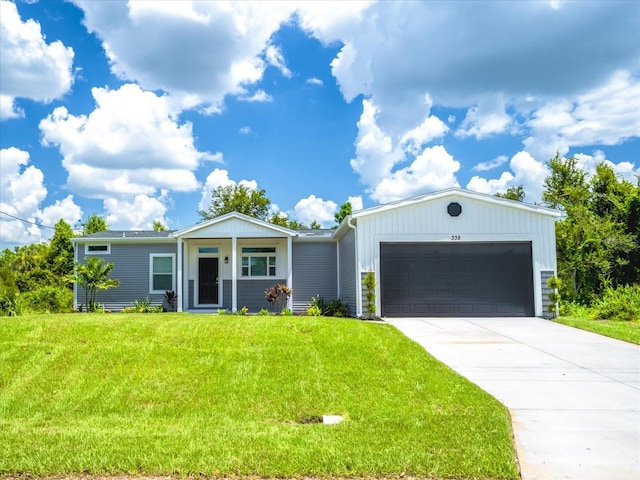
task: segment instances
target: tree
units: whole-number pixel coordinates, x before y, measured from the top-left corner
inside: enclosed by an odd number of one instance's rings
[[[201,210],[197,213],[205,220],[212,219],[225,214],[233,212],[238,212],[262,220],[267,220],[271,203],[270,199],[266,195],[265,190],[255,190],[240,184],[234,185],[220,186],[212,189],[212,196],[210,205],[207,210]]]
[[[119,280],[109,278],[111,272],[115,264],[109,262],[105,263],[103,258],[95,257],[89,257],[84,264],[77,264],[72,279],[73,282],[78,284],[85,289],[85,304],[88,312],[94,312],[96,308],[96,294],[98,290],[105,290],[119,286]]]
[[[288,228],[292,230],[300,230],[307,229],[307,226],[297,220],[288,218],[283,212],[275,212],[272,216],[268,218],[268,222],[282,227]]]
[[[109,230],[109,228],[104,217],[102,217],[96,214],[91,214],[87,220],[84,225],[84,229],[83,234],[88,235],[95,233]]]
[[[51,271],[60,277],[64,277],[72,273],[74,262],[74,253],[71,241],[74,235],[71,226],[62,219],[55,224],[55,231],[50,243],[47,255],[47,262]]]
[[[524,191],[523,185],[520,185],[516,187],[508,187],[505,193],[496,193],[495,196],[516,201],[523,202],[526,195]]]
[[[544,183],[543,199],[547,205],[564,211],[564,217],[556,223],[556,243],[558,263],[558,276],[563,284],[562,298],[588,304],[608,286],[616,287],[621,284],[639,281],[636,268],[625,269],[638,254],[637,234],[629,228],[631,205],[629,198],[634,198],[634,188],[630,183],[618,180],[611,168],[604,164],[597,165],[596,173],[591,179],[578,167],[576,158],[562,158],[557,154],[548,164],[551,172]]]
[[[340,206],[340,208],[339,212],[334,215],[335,220],[338,225],[348,216],[351,215],[352,211],[352,204],[348,201],[347,201]]]
[[[310,229],[321,229],[322,227],[320,223],[319,223],[315,220],[313,220],[310,225]]]
[[[157,232],[162,231],[166,231],[169,229],[159,220],[154,220],[153,223],[153,230]]]

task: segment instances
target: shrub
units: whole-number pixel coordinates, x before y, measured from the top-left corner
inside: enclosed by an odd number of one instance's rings
[[[169,311],[173,311],[172,312],[176,310],[177,296],[176,292],[172,290],[167,290],[166,292],[165,290],[164,298],[167,304]]]
[[[271,304],[274,311],[277,309],[281,311],[285,308],[288,302],[288,299],[293,292],[290,288],[283,284],[278,284],[270,288],[265,291],[265,297],[267,301]]]
[[[376,295],[375,291],[376,283],[375,276],[374,272],[368,272],[363,281],[363,284],[366,290],[365,293],[365,304],[364,306],[366,310],[367,316],[370,319],[375,317],[376,311]]]
[[[315,307],[314,310],[317,309],[319,313],[313,316],[317,316],[324,315],[326,311],[327,307],[326,303],[323,298],[319,294],[311,298],[310,303],[309,302],[307,310],[312,307]]]
[[[249,310],[247,306],[243,306],[239,311],[240,315],[246,316],[247,315]]]
[[[70,312],[73,308],[73,292],[68,288],[64,286],[42,286],[30,291],[20,294],[22,303],[21,307],[25,311],[44,313],[63,313]]]
[[[268,309],[263,308],[259,311],[259,315],[263,316],[267,316],[271,314],[270,313]]]
[[[341,299],[337,299],[335,300],[331,300],[326,307],[326,311],[325,315],[329,316],[338,317],[349,317],[349,309],[347,304]]]
[[[588,307],[579,303],[575,302],[566,302],[564,301],[560,303],[559,312],[560,316],[590,317],[590,311]]]
[[[307,314],[311,316],[320,316],[347,317],[349,314],[348,305],[341,299],[326,301],[319,295],[312,297],[307,307]]]
[[[131,307],[126,307],[122,309],[122,313],[161,313],[165,311],[164,307],[161,305],[151,305],[151,301],[149,297],[135,301]]]
[[[595,319],[626,321],[640,321],[640,285],[632,285],[620,286],[616,288],[607,288],[602,295],[594,304],[592,308]]]

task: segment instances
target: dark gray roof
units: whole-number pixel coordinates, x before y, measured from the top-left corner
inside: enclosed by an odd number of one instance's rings
[[[78,237],[82,239],[99,239],[132,238],[167,238],[171,237],[175,230],[159,231],[128,231],[108,230],[106,231],[98,232]]]

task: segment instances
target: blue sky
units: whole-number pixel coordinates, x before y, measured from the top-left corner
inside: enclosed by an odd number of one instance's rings
[[[402,2],[176,2],[75,0],[71,2],[0,0],[1,45],[0,58],[0,244],[1,248],[49,239],[52,227],[61,217],[73,226],[93,213],[105,216],[111,229],[148,229],[156,219],[176,230],[199,221],[198,210],[207,207],[213,187],[235,183],[265,190],[277,210],[306,224],[314,220],[329,228],[341,203],[350,200],[356,209],[455,186],[492,194],[524,184],[528,202],[539,202],[548,161],[555,153],[576,156],[587,173],[600,161],[609,162],[620,176],[635,182],[640,174],[640,1]]]

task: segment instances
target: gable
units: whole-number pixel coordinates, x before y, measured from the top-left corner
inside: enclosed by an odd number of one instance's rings
[[[176,232],[174,236],[186,239],[191,238],[195,239],[200,238],[219,238],[242,237],[249,238],[253,237],[260,238],[281,238],[295,235],[295,232],[279,226],[237,213],[231,213],[193,226],[183,230]]]

